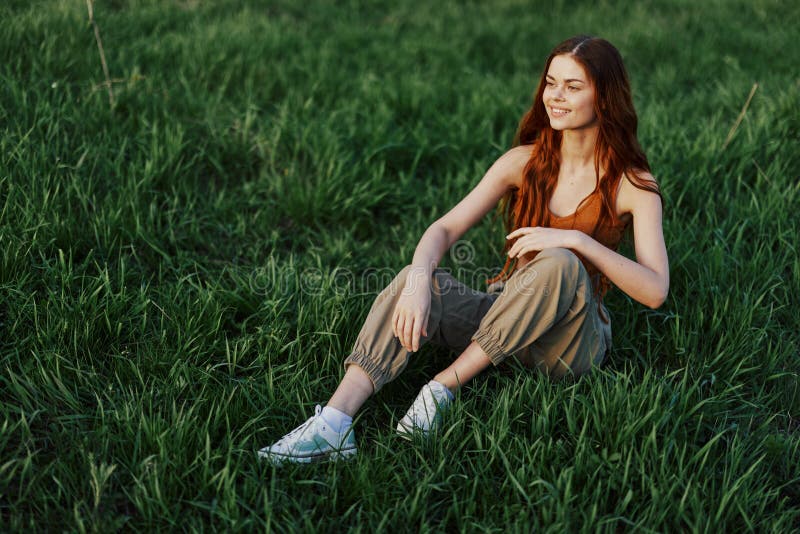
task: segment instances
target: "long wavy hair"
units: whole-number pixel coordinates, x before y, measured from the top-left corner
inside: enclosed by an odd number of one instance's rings
[[[638,120],[632,101],[629,80],[620,53],[611,43],[604,39],[580,34],[563,42],[553,49],[546,61],[532,105],[522,118],[512,145],[532,145],[531,155],[524,169],[522,186],[509,191],[501,200],[500,209],[507,233],[524,226],[550,226],[549,202],[556,187],[560,165],[561,132],[552,129],[543,100],[547,74],[553,58],[560,55],[569,55],[581,65],[595,86],[594,110],[599,127],[595,148],[595,171],[602,200],[600,216],[591,235],[601,226],[616,219],[612,198],[624,173],[635,187],[662,195],[655,181],[640,178],[639,173],[650,171],[648,161],[637,139]],[[505,250],[509,249],[513,243],[507,240]],[[502,277],[502,273],[488,283]]]

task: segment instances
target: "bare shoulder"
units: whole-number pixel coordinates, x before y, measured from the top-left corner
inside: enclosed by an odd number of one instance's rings
[[[657,207],[660,211],[661,204],[661,200],[658,194],[643,189],[634,185],[632,179],[636,181],[640,184],[658,184],[652,174],[646,171],[627,171],[621,180],[617,197],[617,208],[618,214],[626,214],[635,215],[637,211],[641,213],[643,208],[646,211],[651,211]]]
[[[519,145],[508,150],[504,155],[509,157],[523,162],[523,164],[527,162],[530,157],[533,145]]]
[[[520,145],[510,149],[497,159],[493,166],[497,169],[499,173],[510,187],[518,188],[522,182],[522,175],[525,167],[530,157],[532,148],[531,145]]]

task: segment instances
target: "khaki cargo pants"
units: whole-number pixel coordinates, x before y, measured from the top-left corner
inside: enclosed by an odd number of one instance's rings
[[[420,347],[427,341],[461,352],[473,341],[477,342],[497,367],[508,357],[515,357],[522,365],[539,370],[554,380],[570,375],[577,377],[602,364],[611,345],[611,326],[601,321],[590,277],[578,257],[565,247],[541,250],[535,258],[512,275],[498,292],[486,293],[469,288],[440,268],[432,274],[431,305],[427,337],[420,335]],[[398,299],[403,290],[410,266],[406,266],[376,298],[351,352],[344,362],[345,368],[353,363],[360,366],[371,378],[376,392],[399,375],[405,368],[411,355],[392,334],[391,318]],[[611,317],[603,305],[606,317]]]

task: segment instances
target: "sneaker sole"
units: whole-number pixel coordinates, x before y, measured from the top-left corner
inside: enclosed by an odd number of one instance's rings
[[[268,452],[260,451],[257,454],[260,459],[266,460],[275,465],[279,466],[285,463],[309,464],[314,463],[322,463],[330,461],[345,460],[349,460],[354,459],[357,453],[357,447],[350,449],[345,449],[337,451],[331,451],[323,454],[308,456],[298,456],[282,455]]]

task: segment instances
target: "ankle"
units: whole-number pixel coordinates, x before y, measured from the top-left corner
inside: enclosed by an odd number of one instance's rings
[[[456,374],[445,374],[445,371],[436,375],[432,380],[432,382],[435,382],[447,389],[451,396],[455,394],[458,390],[460,386],[455,375]],[[449,376],[450,380],[447,380]]]
[[[453,391],[445,384],[441,382],[435,378],[429,382],[428,386],[432,388],[440,391],[445,394],[450,401],[454,400],[455,396]]]
[[[370,396],[374,393],[374,387],[372,381],[366,373],[357,365],[354,364],[349,366],[345,375],[334,393],[330,398],[327,405],[347,414],[352,418]]]
[[[332,406],[329,405],[322,408],[321,415],[325,421],[329,424],[334,431],[339,432],[349,427],[352,423],[352,417],[348,414]]]

